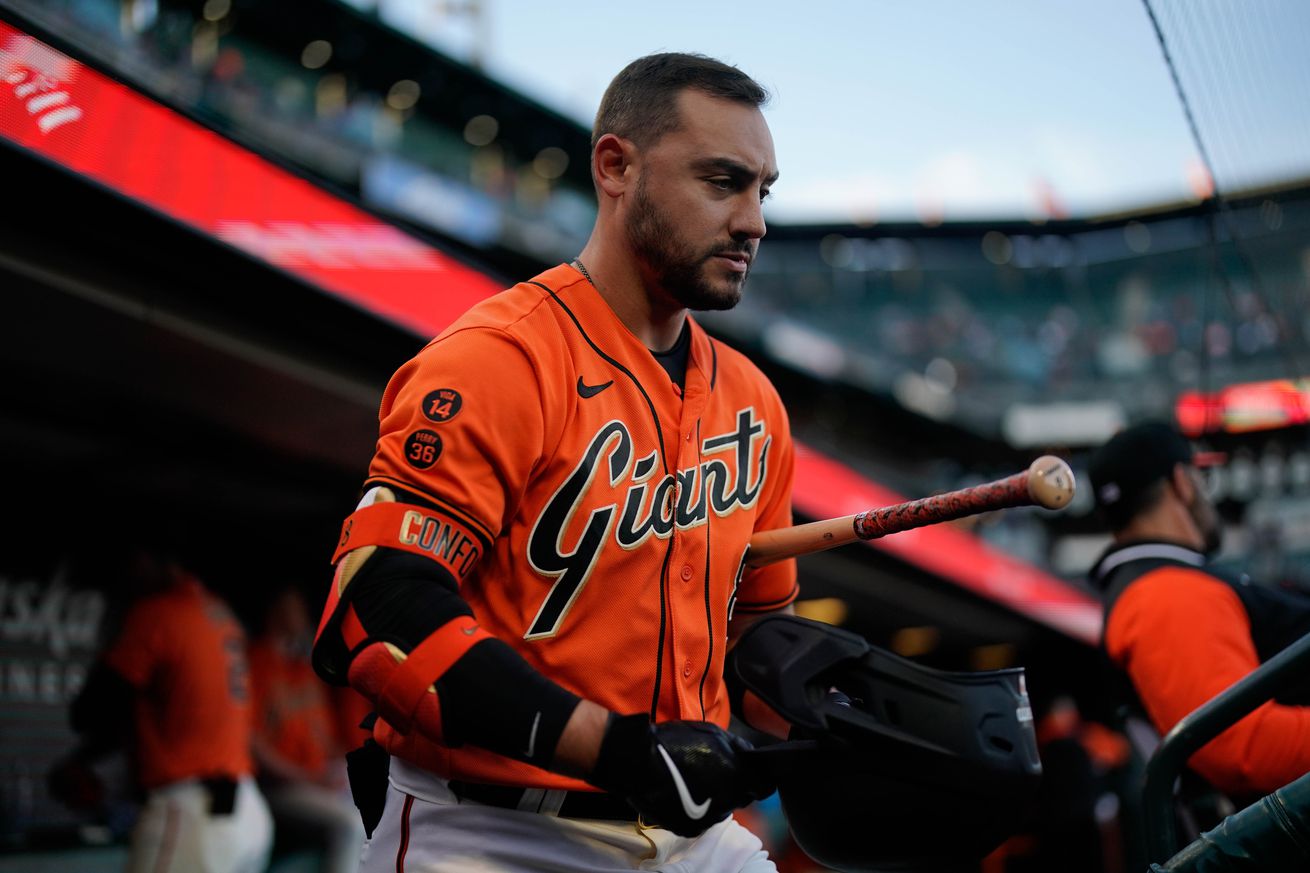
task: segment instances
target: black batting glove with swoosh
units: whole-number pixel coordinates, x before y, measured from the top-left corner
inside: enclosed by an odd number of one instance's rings
[[[640,813],[643,822],[665,828],[681,836],[693,838],[727,817],[733,810],[772,793],[774,787],[768,776],[750,771],[741,753],[752,749],[750,742],[706,721],[674,721],[651,725],[645,713],[626,716],[611,715],[595,768],[587,781],[606,791],[623,797]]]

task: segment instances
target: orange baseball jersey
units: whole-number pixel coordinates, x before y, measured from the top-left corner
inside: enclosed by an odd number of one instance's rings
[[[219,776],[238,777],[252,772],[250,745],[251,716],[244,632],[226,605],[192,578],[161,593],[144,598],[132,607],[116,640],[102,659],[139,691],[135,705],[136,761],[140,783],[148,789],[187,779]]]
[[[1239,597],[1231,587],[1197,568],[1167,566],[1147,572],[1128,587],[1111,610],[1105,630],[1105,647],[1111,659],[1128,673],[1155,727],[1163,735],[1185,716],[1257,668],[1261,664],[1251,633],[1251,621]],[[1271,792],[1310,770],[1310,707],[1265,703],[1196,752],[1188,763],[1214,785],[1229,793],[1258,795]]]
[[[563,264],[477,305],[397,371],[386,389],[380,411],[380,437],[368,484],[394,485],[427,498],[437,510],[415,513],[402,534],[448,568],[483,628],[514,647],[536,669],[573,692],[619,713],[648,711],[655,720],[705,719],[727,726],[730,712],[721,670],[731,612],[762,612],[786,607],[798,593],[793,560],[737,575],[752,533],[790,525],[793,450],[786,413],[772,385],[743,355],[709,338],[693,320],[685,387],[680,388],[579,272]],[[446,748],[412,732],[404,736],[381,720],[374,732],[389,751],[446,777],[554,788],[589,789],[587,785],[475,747]]]
[[[338,733],[338,716],[332,704],[331,689],[316,676],[307,656],[288,655],[274,640],[260,639],[250,646],[249,657],[255,733],[265,738],[278,753],[311,774],[322,775],[331,760],[339,756],[343,748]]]

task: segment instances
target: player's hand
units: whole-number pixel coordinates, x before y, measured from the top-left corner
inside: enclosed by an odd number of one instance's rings
[[[596,765],[588,781],[605,790],[622,796],[639,812],[646,823],[657,825],[685,837],[696,836],[727,817],[733,810],[768,795],[775,789],[769,778],[748,770],[740,753],[751,748],[750,743],[707,721],[676,721],[651,725],[644,714],[611,718]]]

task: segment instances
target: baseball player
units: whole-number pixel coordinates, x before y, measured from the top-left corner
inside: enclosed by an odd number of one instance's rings
[[[332,691],[316,678],[308,659],[312,622],[303,597],[295,588],[287,588],[275,596],[265,611],[262,632],[253,641],[248,652],[253,720],[252,752],[259,776],[259,786],[268,803],[279,835],[292,834],[322,850],[320,868],[323,873],[354,873],[364,838],[359,816],[346,793],[341,751],[359,744],[352,736],[348,744],[339,733]]]
[[[686,870],[773,871],[758,840],[728,815],[772,789],[740,759],[747,743],[725,731],[730,709],[722,675],[725,651],[754,617],[789,608],[797,593],[794,561],[738,574],[752,533],[789,525],[793,451],[786,414],[771,384],[746,358],[708,337],[686,311],[730,308],[738,301],[765,225],[760,207],[777,175],[772,139],[760,109],[767,92],[739,70],[703,56],[662,53],[635,61],[618,74],[604,96],[593,132],[592,171],[600,206],[595,230],[580,256],[477,305],[398,370],[386,389],[380,411],[380,437],[360,506],[343,526],[335,579],[316,640],[314,665],[329,681],[348,682],[377,705],[375,737],[391,756],[385,803],[363,854],[364,871]]]
[[[272,842],[272,818],[252,777],[251,728],[244,632],[226,605],[172,559],[142,551],[135,558],[131,576],[141,596],[131,607],[115,640],[103,654],[71,708],[72,724],[83,737],[83,745],[51,774],[55,791],[89,762],[122,742],[120,726],[131,725],[136,776],[147,797],[133,830],[127,866],[128,873],[258,873],[266,867]]]
[[[1170,423],[1146,421],[1120,432],[1093,454],[1088,467],[1097,503],[1113,534],[1113,541],[1091,570],[1091,580],[1103,593],[1106,614],[1102,644],[1111,661],[1125,674],[1138,700],[1132,702],[1163,736],[1187,715],[1310,631],[1310,599],[1299,593],[1250,583],[1249,579],[1228,576],[1208,561],[1220,544],[1221,526],[1217,511],[1204,490],[1198,470],[1206,461]],[[1188,764],[1213,786],[1239,800],[1252,801],[1293,781],[1310,770],[1310,699],[1306,687],[1294,687],[1246,716],[1196,753]]]

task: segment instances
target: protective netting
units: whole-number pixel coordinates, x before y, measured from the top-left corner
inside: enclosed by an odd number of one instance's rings
[[[1306,50],[1306,39],[1310,32],[1310,5],[1298,0],[1245,0],[1236,3],[1213,0],[1143,0],[1171,62],[1204,155],[1208,156],[1219,192],[1223,194],[1310,177],[1310,54]]]
[[[1310,6],[1293,0],[1254,0],[1238,3],[1143,0],[1202,163],[1202,185],[1211,195],[1208,226],[1214,278],[1232,315],[1240,313],[1243,289],[1267,312],[1291,314],[1304,299],[1310,264],[1310,247],[1304,249],[1301,287],[1269,283],[1255,247],[1248,243],[1230,201],[1233,196],[1249,196],[1262,187],[1287,185],[1289,180],[1310,178],[1310,59],[1304,50],[1304,36],[1310,32]],[[1304,341],[1285,316],[1274,320],[1287,377],[1304,377]],[[1281,219],[1276,202],[1266,201],[1262,223],[1275,229]],[[1210,356],[1202,349],[1200,382],[1203,390],[1210,386]],[[1216,300],[1204,293],[1200,302],[1202,313],[1216,312]],[[1220,241],[1229,243],[1235,264],[1221,256]]]

